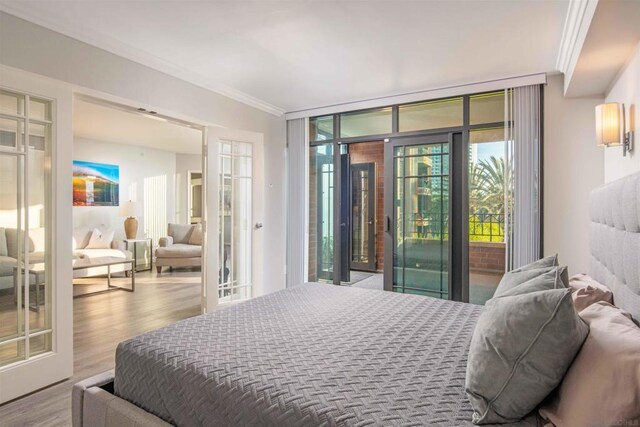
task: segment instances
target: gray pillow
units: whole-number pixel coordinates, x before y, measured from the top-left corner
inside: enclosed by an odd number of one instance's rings
[[[510,271],[515,273],[524,271],[557,266],[559,265],[558,259],[558,255],[557,254],[549,256],[540,259],[534,262]]]
[[[508,290],[514,287],[530,280],[540,275],[548,272],[558,266],[557,254],[555,255],[546,257],[527,265],[511,271],[504,274],[494,294],[494,297],[498,297]],[[561,272],[563,281],[565,287],[568,287],[569,282],[568,273],[565,266],[565,270]]]
[[[580,318],[574,308],[570,289],[556,289],[532,291],[530,283],[514,288],[506,295],[488,301],[475,329],[471,342],[468,359],[466,379],[466,392],[474,411],[472,420],[474,424],[505,423],[517,421],[529,414],[560,382],[588,334],[588,327]],[[548,286],[556,282],[555,278],[546,278]],[[544,287],[544,280],[538,279],[537,286]]]
[[[504,290],[500,295],[493,298],[501,298],[507,296],[518,295],[533,292],[555,289],[562,289],[567,288],[563,281],[563,275],[566,275],[566,267],[553,267],[546,272],[535,277],[527,281],[509,289]]]
[[[503,277],[494,294],[494,298],[500,297],[508,293],[513,289],[542,276],[546,279],[553,279],[558,278],[558,281],[550,282],[554,285],[545,289],[568,288],[568,274],[567,267],[549,267],[532,270],[528,270],[517,272],[512,272],[506,273]]]

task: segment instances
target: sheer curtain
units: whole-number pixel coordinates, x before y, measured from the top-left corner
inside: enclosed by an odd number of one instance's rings
[[[541,114],[540,85],[530,85],[506,90],[505,127],[505,145],[507,164],[507,181],[505,199],[508,241],[506,254],[507,260],[507,270],[515,269],[539,259],[541,250]]]
[[[286,271],[287,287],[295,286],[306,281],[304,255],[306,250],[305,239],[307,162],[306,149],[306,118],[287,120],[287,241],[287,267]]]

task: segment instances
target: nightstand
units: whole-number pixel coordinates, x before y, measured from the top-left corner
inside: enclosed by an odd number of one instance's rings
[[[153,247],[151,238],[142,238],[138,239],[125,239],[124,241],[126,250],[133,252],[134,268],[136,272],[152,270],[153,264]]]

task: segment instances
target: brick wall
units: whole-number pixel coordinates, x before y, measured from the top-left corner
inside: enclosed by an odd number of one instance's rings
[[[384,267],[384,233],[383,229],[384,219],[384,206],[383,202],[384,192],[384,141],[378,141],[376,142],[370,142],[350,144],[349,149],[351,164],[375,163],[376,175],[376,193],[375,197],[376,203],[375,225],[376,243],[376,270],[382,271]]]
[[[469,265],[470,271],[485,272],[497,272],[504,273],[505,269],[505,247],[504,243],[478,242],[470,242],[469,247]]]

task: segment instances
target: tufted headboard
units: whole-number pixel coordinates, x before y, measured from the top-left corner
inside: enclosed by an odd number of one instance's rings
[[[615,305],[631,313],[636,321],[640,320],[640,172],[596,188],[591,194],[590,203],[590,274],[593,278],[609,287],[613,292]]]

